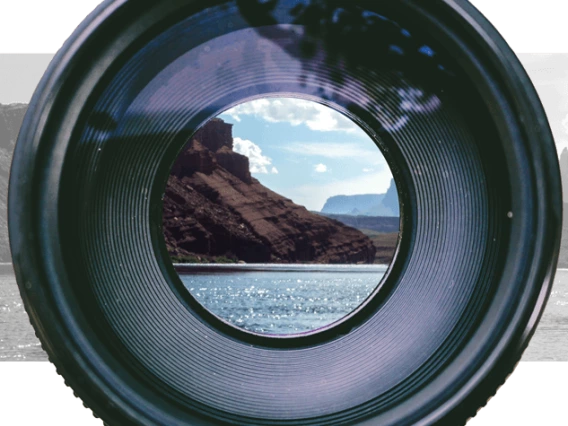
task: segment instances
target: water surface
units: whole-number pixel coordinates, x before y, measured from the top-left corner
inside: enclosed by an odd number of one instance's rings
[[[359,283],[352,283],[350,291],[342,287],[342,301],[332,302],[329,307],[330,296],[338,297],[330,290],[341,282],[341,275],[335,274],[336,284],[325,284],[318,275],[330,272],[323,270],[318,272],[309,279],[311,291],[302,277],[292,274],[281,277],[281,284],[286,283],[285,291],[279,286],[280,291],[273,293],[263,293],[262,299],[270,301],[276,298],[277,306],[286,307],[285,300],[298,307],[291,310],[295,315],[285,319],[291,329],[305,327],[312,317],[314,327],[342,314],[358,304],[357,295],[361,299],[375,284],[379,271],[361,273]],[[13,274],[0,275],[0,361],[44,361],[48,358],[43,351],[25,312]],[[568,361],[568,270],[558,270],[556,276],[554,287],[542,319],[533,338],[523,356],[522,361]],[[215,303],[214,293],[219,294],[220,285],[209,288],[198,283],[214,282],[219,285],[220,273],[196,277],[197,281],[184,277],[184,281],[200,295],[201,300],[211,300],[213,306],[221,307],[232,298],[237,314],[233,313],[233,321],[240,317],[245,325],[245,319],[253,326],[267,323],[263,317],[254,316],[245,308],[251,303],[255,314],[253,295],[258,295],[262,288],[258,283],[266,279],[266,271],[253,271],[250,265],[248,273],[240,275],[231,272],[232,276],[223,274],[224,279],[230,277],[234,282],[230,291]],[[245,295],[244,301],[237,303],[234,298],[238,294]],[[321,294],[314,296],[313,287],[321,289]],[[350,300],[345,299],[349,292],[355,297]],[[301,291],[294,294],[288,288]],[[300,303],[292,298],[303,298]],[[276,311],[270,318],[275,320]],[[222,270],[229,272],[230,268]]]
[[[378,265],[222,265],[184,265],[184,272],[179,274],[185,286],[198,301],[213,313],[236,326],[253,332],[276,335],[294,334],[311,331],[336,322],[356,309],[377,287],[387,270],[387,266]]]

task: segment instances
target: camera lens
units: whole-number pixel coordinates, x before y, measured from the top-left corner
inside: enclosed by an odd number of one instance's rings
[[[396,185],[387,162],[372,139],[356,124],[332,109],[311,101],[291,98],[262,98],[237,105],[210,120],[189,139],[176,159],[167,182],[163,204],[164,237],[168,252],[185,290],[220,320],[253,333],[290,336],[323,329],[353,313],[376,292],[386,276],[397,247],[400,211]]]
[[[466,1],[390,2],[297,0],[167,1],[157,2],[105,2],[83,23],[54,59],[33,98],[17,142],[11,174],[9,204],[11,246],[17,278],[28,313],[52,361],[76,393],[108,424],[234,424],[238,425],[463,424],[495,392],[515,366],[535,329],[549,293],[559,248],[562,201],[555,148],[541,104],[519,62],[491,25]],[[393,184],[366,188],[365,194],[396,195],[391,265],[373,273],[360,304],[350,304],[335,316],[279,331],[256,322],[241,296],[263,298],[250,281],[267,272],[253,265],[285,265],[279,274],[300,274],[301,267],[322,272],[321,286],[331,285],[339,267],[376,269],[377,235],[297,205],[300,200],[273,193],[267,179],[281,173],[275,163],[311,141],[289,140],[276,155],[262,151],[253,137],[230,133],[230,121],[259,105],[261,115],[275,105],[280,113],[288,101],[310,106],[364,135],[364,149],[347,139],[318,147],[312,173],[322,173],[332,167],[320,158],[339,148],[346,149],[342,164],[359,149],[389,166]],[[238,293],[212,294],[212,289],[228,288],[237,273],[248,278]],[[341,295],[336,288],[317,308],[330,309]],[[231,297],[236,308],[214,309],[222,297]],[[315,189],[303,199],[304,206],[323,194]],[[303,308],[310,296],[295,293]],[[356,209],[346,216],[371,217]],[[309,127],[309,118],[296,125]]]

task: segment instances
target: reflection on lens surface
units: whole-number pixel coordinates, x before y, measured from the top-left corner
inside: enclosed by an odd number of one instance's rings
[[[310,101],[288,98],[262,98],[238,105],[209,121],[190,138],[173,165],[164,196],[163,227],[167,249],[184,286],[196,300],[220,318],[236,326],[256,333],[279,334],[296,334],[322,328],[341,319],[361,305],[378,286],[392,261],[398,240],[399,222],[398,194],[389,166],[374,142],[351,120],[330,108]]]

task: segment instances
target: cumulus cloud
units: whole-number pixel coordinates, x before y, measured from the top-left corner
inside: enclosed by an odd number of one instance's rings
[[[320,163],[314,166],[315,171],[319,173],[324,173],[328,171],[328,169],[326,165]]]
[[[303,124],[314,131],[340,131],[350,133],[363,132],[360,128],[349,119],[338,112],[330,108],[311,101],[288,98],[263,98],[238,105],[224,113],[239,122],[242,116],[254,116],[272,123],[279,123],[284,122],[296,126]]]
[[[244,140],[238,137],[233,139],[233,147],[234,151],[248,157],[249,158],[250,172],[260,174],[269,174],[267,173],[277,174],[278,170],[272,165],[272,160],[268,157],[262,154],[261,148],[250,140]]]

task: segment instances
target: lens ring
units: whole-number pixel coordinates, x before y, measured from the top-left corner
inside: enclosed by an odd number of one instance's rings
[[[182,41],[190,41],[203,59],[219,51],[211,44],[226,31],[234,41],[267,40],[276,45],[296,30],[278,14],[297,2],[281,2],[273,11],[255,2],[216,4],[192,1],[138,6],[119,2],[106,2],[82,25],[53,62],[31,103],[16,149],[10,187],[10,237],[16,272],[28,312],[51,358],[71,386],[104,420],[112,424],[191,422],[195,424],[346,424],[371,418],[384,424],[412,424],[418,421],[465,420],[497,388],[519,358],[536,324],[549,292],[559,244],[560,184],[553,143],[540,103],[516,59],[491,27],[465,2],[430,5],[361,5],[375,23],[387,19],[380,29],[385,34],[418,24],[432,44],[416,47],[423,67],[449,69],[436,55],[454,57],[453,70],[472,85],[460,93],[472,103],[467,106],[439,90],[460,87],[433,77],[417,84],[411,71],[403,77],[384,70],[358,69],[347,54],[342,83],[337,81],[337,65],[285,51],[288,62],[270,59],[277,69],[261,67],[253,55],[234,81],[224,74],[228,86],[219,88],[197,68],[196,77],[206,88],[176,105],[186,115],[166,114],[154,119],[146,107],[159,97],[160,74],[176,71],[179,59],[193,51],[178,41],[184,30],[194,30]],[[206,119],[236,102],[271,93],[289,93],[316,98],[348,113],[389,152],[404,199],[404,255],[396,260],[385,297],[371,300],[346,332],[296,347],[276,348],[243,340],[218,328],[175,295],[160,242],[159,213],[163,179],[185,139]],[[317,86],[295,77],[301,72],[314,77],[320,86],[332,86],[333,97],[308,92]],[[395,130],[402,108],[413,125]],[[352,102],[354,98],[380,94],[382,102]],[[469,112],[488,129],[474,129]],[[276,33],[265,27],[269,17],[276,19]],[[157,48],[170,41],[178,50]],[[179,88],[170,74],[172,96]],[[139,107],[145,121],[131,113]]]

